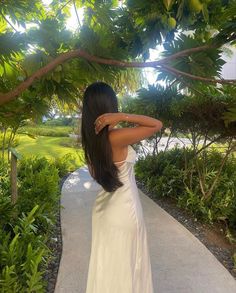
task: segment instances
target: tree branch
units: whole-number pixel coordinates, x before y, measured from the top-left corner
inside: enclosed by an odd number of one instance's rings
[[[181,57],[194,53],[215,48],[217,48],[217,46],[209,45],[203,45],[205,46],[196,47],[188,49],[186,49],[182,51],[176,53],[170,56],[164,58],[160,60],[158,61],[160,61],[158,65],[160,65],[167,62],[168,60],[168,62],[177,58]]]
[[[169,72],[170,72],[178,76],[180,75],[188,77],[192,79],[201,81],[206,82],[214,83],[229,84],[236,83],[236,80],[234,79],[214,79],[202,77],[190,74],[176,69],[172,67],[166,65],[162,65],[162,68]]]
[[[0,106],[11,101],[29,87],[34,81],[39,79],[46,74],[51,71],[60,64],[64,63],[64,62],[73,58],[80,57],[85,59],[90,62],[95,62],[99,64],[104,64],[112,66],[116,66],[126,68],[131,68],[160,67],[164,69],[177,75],[181,75],[186,76],[190,78],[207,82],[222,83],[229,83],[236,82],[236,80],[218,80],[210,79],[192,75],[178,70],[173,68],[166,65],[165,64],[172,60],[192,53],[197,52],[203,50],[210,49],[213,47],[207,46],[202,46],[202,47],[187,49],[172,55],[164,58],[160,60],[147,62],[129,62],[117,60],[98,57],[90,54],[83,50],[79,49],[60,54],[60,55],[43,67],[38,70],[14,89],[7,93],[0,93]]]

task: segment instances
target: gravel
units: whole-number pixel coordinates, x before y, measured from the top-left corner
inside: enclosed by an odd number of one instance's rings
[[[203,223],[195,218],[192,214],[183,208],[177,207],[176,200],[170,197],[166,197],[156,198],[157,196],[147,191],[144,185],[140,182],[136,180],[138,188],[144,192],[148,196],[152,199],[162,208],[178,221],[206,246],[211,252],[222,264],[236,280],[236,268],[234,268],[233,255],[236,251],[236,244],[230,244],[227,240],[224,235],[221,231],[223,229],[223,225],[216,224],[212,226],[208,224]],[[216,233],[213,232],[216,231]]]
[[[46,282],[47,286],[46,287],[46,293],[54,293],[55,288],[56,284],[57,278],[62,252],[62,236],[61,229],[60,210],[61,202],[59,197],[59,199],[57,207],[57,210],[56,223],[52,232],[51,240],[48,244],[49,247],[52,251],[52,258],[48,265],[46,272],[43,278]],[[60,186],[60,192],[64,182],[71,173],[71,172],[67,173],[62,179],[61,177]]]

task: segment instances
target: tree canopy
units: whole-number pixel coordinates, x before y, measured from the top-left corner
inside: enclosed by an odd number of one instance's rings
[[[157,69],[156,76],[158,80],[163,80],[168,84],[176,83],[182,88],[186,87],[193,92],[199,89],[204,92],[204,88],[217,87],[222,91],[226,88],[235,91],[235,80],[222,80],[220,73],[223,63],[222,52],[226,51],[226,46],[236,46],[236,0],[154,0],[144,1],[140,0],[114,1],[88,0],[57,0],[49,1],[47,6],[45,1],[35,0],[30,1],[18,0],[14,1],[2,0],[0,7],[0,105],[4,105],[1,111],[8,109],[12,105],[31,108],[32,101],[50,101],[56,96],[60,102],[76,103],[87,84],[96,80],[103,80],[110,83],[119,91],[126,89],[133,91],[140,87],[142,79],[140,68],[149,66]],[[77,28],[72,32],[66,28],[66,24],[73,8],[77,16]],[[153,62],[148,61],[150,49],[154,49],[158,46],[163,46],[163,53]],[[83,22],[80,18],[78,9],[83,9]],[[19,26],[24,27],[24,31],[19,31]]]

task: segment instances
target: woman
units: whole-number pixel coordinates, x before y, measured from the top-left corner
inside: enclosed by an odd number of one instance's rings
[[[145,223],[141,204],[134,174],[134,166],[136,153],[131,145],[151,136],[162,128],[162,122],[156,119],[147,116],[122,113],[118,112],[118,103],[116,95],[110,86],[102,82],[97,82],[89,85],[84,94],[82,116],[82,144],[91,176],[102,186],[96,197],[92,212],[92,243],[87,282],[86,293],[153,293],[152,275]],[[121,121],[137,124],[135,128],[114,128]]]

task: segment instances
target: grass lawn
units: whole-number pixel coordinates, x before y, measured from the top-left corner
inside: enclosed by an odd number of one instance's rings
[[[83,153],[82,149],[78,149],[64,146],[60,145],[60,143],[65,143],[71,141],[71,138],[67,137],[58,137],[38,136],[35,140],[26,135],[18,134],[17,136],[19,139],[19,145],[15,148],[20,154],[25,155],[33,155],[44,156],[48,158],[59,158],[64,156],[64,155],[69,153],[74,155],[75,159],[71,164],[71,170],[74,170],[78,168],[83,165]]]
[[[20,127],[17,131],[18,134],[31,133],[29,134],[42,136],[61,137],[68,137],[68,134],[73,132],[73,128],[70,126],[56,126],[40,125],[34,126],[36,127],[28,126]]]

